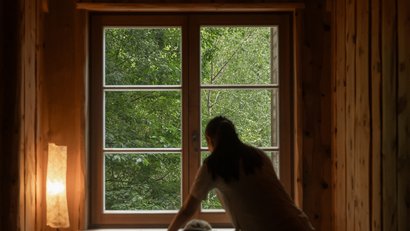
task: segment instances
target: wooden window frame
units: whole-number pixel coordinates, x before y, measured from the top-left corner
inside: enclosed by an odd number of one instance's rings
[[[167,227],[176,213],[122,214],[104,214],[103,209],[103,147],[102,139],[103,129],[103,77],[103,26],[176,26],[181,27],[182,35],[182,116],[182,200],[187,197],[196,172],[200,165],[201,153],[201,137],[200,110],[187,112],[190,106],[200,108],[200,61],[188,57],[188,53],[193,57],[200,57],[199,34],[199,25],[261,25],[265,26],[274,25],[279,27],[279,110],[280,132],[279,136],[280,162],[280,178],[287,191],[294,197],[293,155],[294,149],[294,121],[293,108],[295,91],[294,87],[293,35],[292,13],[279,13],[197,13],[193,14],[187,13],[170,14],[162,13],[115,14],[109,13],[96,13],[91,15],[90,22],[90,79],[89,83],[90,111],[89,128],[90,192],[89,196],[90,210],[89,227],[96,228],[125,227],[146,227],[155,228]],[[197,212],[196,217],[209,221],[216,227],[231,227],[229,220],[226,214],[215,212]]]

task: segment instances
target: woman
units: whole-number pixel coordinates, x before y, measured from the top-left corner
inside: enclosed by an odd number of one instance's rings
[[[271,160],[261,150],[243,143],[239,138],[232,122],[225,117],[219,116],[211,120],[206,127],[205,135],[211,155],[205,160],[198,172],[190,194],[182,207],[168,228],[169,231],[175,231],[191,218],[200,206],[200,202],[205,199],[209,191],[215,188],[224,207],[229,215],[236,230],[247,231],[307,231],[314,230],[305,214],[297,208],[291,198],[286,192],[275,174]]]

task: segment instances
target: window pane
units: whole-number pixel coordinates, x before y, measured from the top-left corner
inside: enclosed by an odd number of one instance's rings
[[[104,32],[105,44],[105,85],[179,85],[181,82],[181,28],[105,28]]]
[[[105,91],[105,148],[174,148],[181,147],[181,91],[158,91],[154,92],[144,91],[135,92],[129,91]]]
[[[235,125],[242,140],[245,142],[258,147],[264,147],[277,146],[278,142],[278,105],[278,89],[241,90],[237,89],[219,89],[217,90],[214,89],[210,90],[201,90],[202,135],[208,121],[214,117],[220,115],[228,117]],[[204,137],[202,137],[202,146],[206,146],[206,142]]]
[[[105,153],[105,160],[104,180],[105,184],[105,210],[131,210],[137,212],[143,210],[176,210],[180,208],[181,204],[181,154],[177,153],[125,154],[126,153],[110,154]]]
[[[222,212],[223,207],[219,199],[218,198],[215,190],[213,190],[209,192],[207,197],[206,199],[202,201],[202,210],[221,210]],[[201,163],[205,160],[205,158],[209,156],[210,153],[208,152],[202,152],[201,157],[202,160]]]
[[[201,27],[201,84],[278,84],[278,31],[277,27]]]
[[[275,172],[278,177],[280,177],[280,167],[279,162],[280,164],[280,152],[278,151],[274,151],[270,152],[264,152],[271,158],[274,168]]]

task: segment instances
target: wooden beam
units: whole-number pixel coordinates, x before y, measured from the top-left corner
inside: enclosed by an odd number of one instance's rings
[[[304,8],[304,4],[295,2],[271,3],[150,3],[152,4],[144,3],[103,3],[83,2],[79,2],[77,5],[77,9],[82,9],[92,11],[126,12],[269,12],[292,11]]]

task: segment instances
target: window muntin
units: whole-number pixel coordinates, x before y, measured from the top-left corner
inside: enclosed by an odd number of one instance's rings
[[[108,157],[126,156],[139,162],[136,156],[153,157],[152,155],[179,156],[179,161],[173,162],[180,166],[180,183],[179,200],[183,200],[188,194],[190,185],[200,164],[201,154],[207,151],[202,142],[201,123],[206,124],[205,117],[201,114],[202,96],[206,91],[213,92],[251,92],[255,94],[270,95],[270,108],[278,107],[271,112],[270,127],[271,131],[277,131],[279,118],[281,122],[281,134],[273,134],[268,138],[245,139],[245,141],[263,148],[268,155],[273,155],[274,163],[280,162],[281,177],[288,189],[290,185],[290,160],[291,151],[290,126],[291,116],[290,105],[292,92],[290,86],[291,63],[289,59],[291,55],[290,50],[289,16],[283,17],[268,15],[234,15],[222,15],[169,16],[135,16],[101,15],[92,17],[92,47],[93,55],[91,61],[92,84],[91,89],[91,127],[90,132],[92,165],[91,166],[92,183],[91,196],[91,224],[97,226],[133,227],[138,226],[162,227],[167,226],[176,212],[172,209],[152,206],[153,210],[145,210],[140,208],[125,210],[106,206],[104,202],[105,196],[100,193],[104,191],[105,170],[103,166]],[[201,79],[200,52],[201,48],[200,37],[200,28],[210,27],[223,28],[227,25],[236,29],[243,27],[254,29],[267,28],[270,32],[274,29],[278,39],[277,43],[282,40],[281,47],[274,45],[274,41],[269,41],[269,51],[275,53],[274,49],[280,50],[281,57],[275,57],[277,61],[272,61],[274,56],[270,54],[269,66],[270,74],[266,70],[257,74],[257,68],[252,70],[255,81],[251,81],[238,79],[212,84]],[[116,124],[106,124],[101,116],[104,112],[106,95],[136,95],[145,93],[160,95],[164,93],[177,94],[173,101],[176,109],[180,104],[180,146],[173,138],[171,142],[166,141],[167,146],[161,147],[165,142],[157,142],[147,139],[147,145],[131,145],[124,139],[110,144],[104,141],[106,132],[114,129]],[[166,71],[161,71],[160,78],[154,79],[155,75],[150,74],[150,80],[138,81],[134,79],[114,78],[114,73],[124,76],[124,72],[118,71],[120,65],[112,60],[109,68],[106,60],[99,62],[98,57],[104,56],[103,48],[108,49],[104,42],[104,29],[118,28],[138,30],[180,28],[181,32],[181,54],[174,56],[181,60],[181,67],[171,68]],[[199,218],[205,219],[215,224],[228,224],[229,220],[220,210],[216,210],[210,206],[207,211],[199,214]],[[127,66],[134,68],[131,72],[137,77],[143,68],[137,68],[131,57]],[[108,73],[107,68],[112,70],[108,76],[109,80],[101,80],[101,76]],[[245,62],[245,51],[237,62]],[[180,79],[164,76],[174,76],[180,70]],[[233,76],[246,75],[232,70]],[[123,116],[118,111],[112,110],[117,117]],[[248,52],[255,53],[252,47],[248,45]],[[171,111],[164,111],[156,116],[169,113]],[[240,133],[243,126],[236,124]],[[230,97],[235,104],[235,97],[224,94]],[[176,127],[174,122],[164,121]],[[124,126],[132,130],[131,120],[130,125]],[[125,102],[129,99],[123,99],[119,102]],[[98,101],[103,102],[100,107]],[[281,153],[279,158],[279,145]],[[281,84],[279,93],[279,81]],[[259,146],[262,140],[263,145]]]

